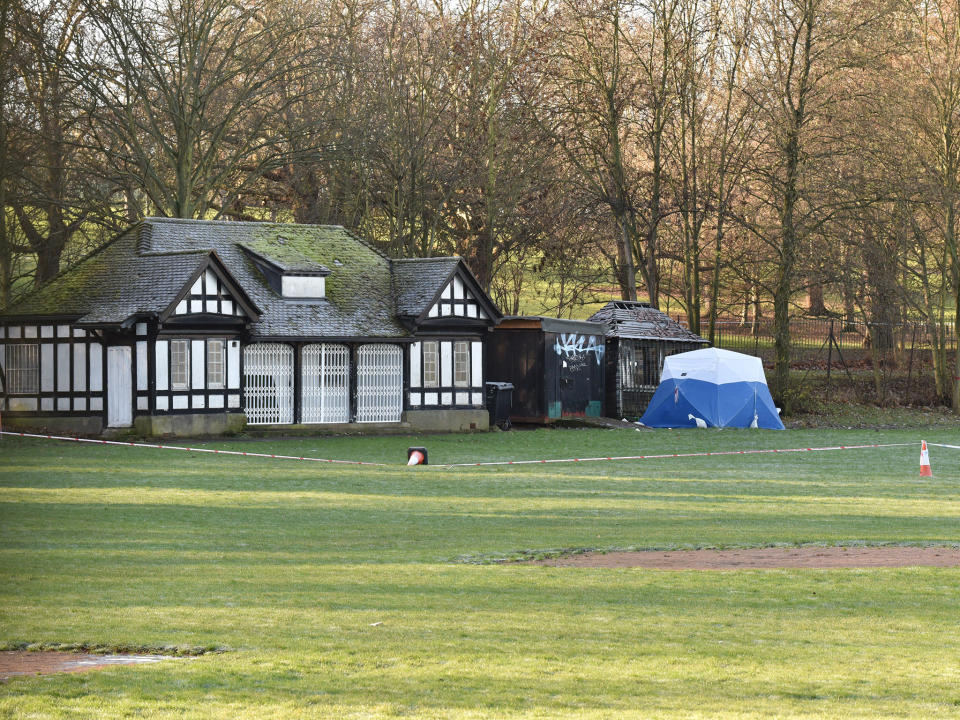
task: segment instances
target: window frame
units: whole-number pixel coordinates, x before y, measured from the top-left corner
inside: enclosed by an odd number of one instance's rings
[[[424,341],[421,353],[422,364],[423,384],[424,388],[440,388],[440,345],[439,341]],[[432,379],[428,379],[428,372],[432,372]],[[431,358],[429,364],[427,357]],[[431,364],[433,366],[428,369]]]
[[[6,343],[4,347],[4,371],[5,385],[4,389],[7,395],[17,395],[32,396],[40,393],[40,355],[38,343]],[[32,372],[32,386],[13,387],[12,376],[22,381],[23,374]],[[25,366],[10,367],[15,364],[11,360],[22,361],[25,357],[28,362]],[[15,358],[14,349],[21,349],[22,354]],[[32,362],[30,357],[32,353]]]
[[[226,340],[222,338],[210,338],[206,340],[205,355],[205,369],[206,389],[211,390],[220,390],[225,389],[226,381]],[[219,343],[219,362],[216,364],[210,362],[214,355],[210,349]],[[219,379],[215,380],[214,369],[215,367],[219,373]]]
[[[173,391],[182,391],[191,389],[191,345],[190,340],[182,339],[171,339],[169,353],[169,366],[170,388]],[[175,361],[175,347],[182,343],[183,351],[182,356],[183,360],[182,367],[182,371],[184,380],[179,383],[176,379],[176,374],[178,367]]]
[[[457,388],[466,388],[470,387],[471,362],[470,351],[470,342],[465,340],[458,340],[453,342],[453,386]]]

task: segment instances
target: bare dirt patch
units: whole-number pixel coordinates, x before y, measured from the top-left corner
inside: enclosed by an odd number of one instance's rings
[[[81,672],[110,666],[152,663],[171,658],[163,655],[102,655],[66,652],[42,651],[37,652],[27,651],[2,651],[0,655],[0,680],[6,680],[14,676],[46,674],[64,672]]]
[[[702,550],[610,552],[606,553],[592,552],[534,561],[530,564],[567,567],[638,568],[675,570],[730,570],[753,569],[818,568],[918,567],[960,567],[960,548],[882,546],[878,547],[817,547]]]

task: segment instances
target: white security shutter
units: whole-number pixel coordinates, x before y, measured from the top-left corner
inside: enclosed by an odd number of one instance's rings
[[[293,405],[293,348],[287,345],[275,343],[261,343],[247,346],[244,350],[244,410],[249,424],[288,424],[294,422]]]
[[[357,381],[357,422],[397,422],[401,421],[402,405],[402,352],[398,346],[385,344],[361,345],[358,352]]]
[[[301,384],[301,393],[302,423],[342,423],[349,422],[349,352],[347,346],[332,344],[313,344],[304,346],[302,351]]]

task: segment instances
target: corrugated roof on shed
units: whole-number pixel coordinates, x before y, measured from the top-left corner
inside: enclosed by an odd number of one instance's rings
[[[589,321],[607,324],[607,337],[612,337],[708,344],[708,341],[684,327],[661,311],[644,302],[630,301],[612,301],[599,311],[590,317]]]

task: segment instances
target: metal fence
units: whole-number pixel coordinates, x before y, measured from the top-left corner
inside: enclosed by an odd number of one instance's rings
[[[839,319],[795,318],[790,321],[791,341],[791,365],[796,368],[823,367],[830,365],[835,368],[846,366],[852,369],[872,366],[875,357],[887,364],[917,371],[931,367],[935,327],[928,323],[872,324],[861,322],[847,322]],[[762,318],[757,321],[722,320],[717,322],[714,344],[718,347],[760,357],[766,365],[772,366],[775,357],[773,323],[772,318]],[[949,355],[956,351],[956,335],[952,323],[947,323],[944,344]],[[706,336],[708,324],[705,318],[701,323],[701,334]],[[686,319],[681,315],[676,319],[687,326]],[[877,345],[876,352],[870,347],[875,341]]]

